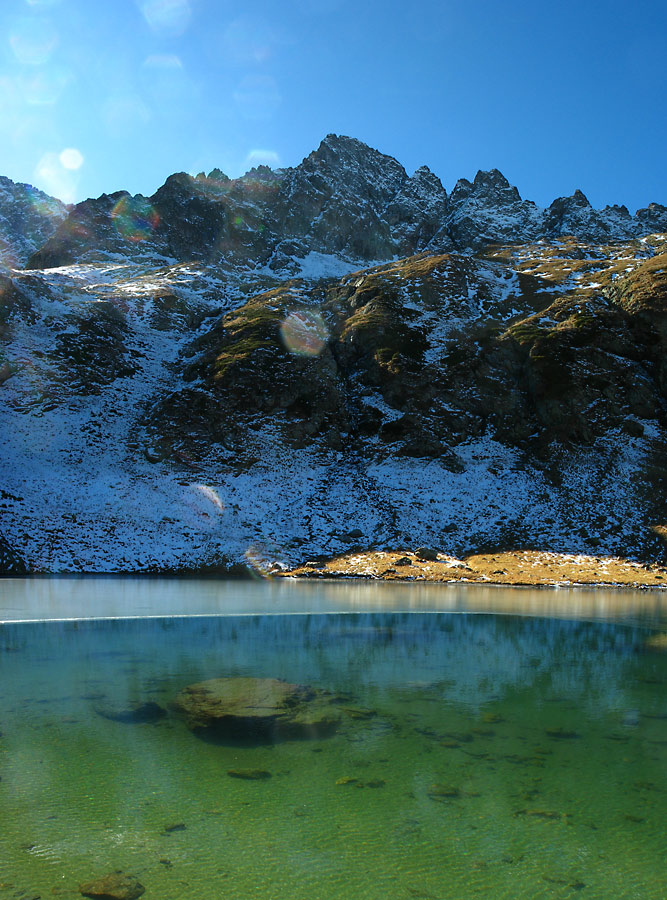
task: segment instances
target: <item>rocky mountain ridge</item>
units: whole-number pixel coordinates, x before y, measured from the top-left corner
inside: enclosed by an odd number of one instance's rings
[[[216,169],[207,176],[174,175],[149,199],[118,193],[79,204],[30,260],[33,268],[0,274],[0,427],[4,436],[0,510],[0,568],[6,572],[223,570],[240,565],[265,572],[350,548],[427,546],[455,555],[491,547],[665,558],[667,464],[667,225],[657,204],[631,218],[620,207],[594,212],[580,194],[539,211],[495,170],[457,184],[450,196],[426,167],[409,176],[397,162],[351,139],[329,137],[298,168],[275,172],[262,167],[233,182]],[[594,238],[559,233],[569,225]]]
[[[667,229],[667,207],[654,203],[632,215],[621,205],[595,211],[581,191],[555,201],[545,210],[524,199],[497,169],[477,173],[473,182],[460,178],[449,196],[438,177],[423,165],[411,177],[397,161],[352,138],[330,135],[297,167],[273,171],[263,165],[232,181],[218,170],[192,177],[184,173],[172,175],[151,198],[120,192],[80,203],[28,262],[29,268],[46,268],[105,257],[114,253],[139,259],[245,265],[254,268],[265,266],[278,273],[297,274],[308,253],[332,254],[359,263],[378,262],[423,251],[476,250],[493,243],[522,242],[556,238],[566,233],[584,241],[626,240]]]

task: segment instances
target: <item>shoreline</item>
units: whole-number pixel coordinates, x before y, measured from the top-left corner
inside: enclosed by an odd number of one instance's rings
[[[353,551],[331,558],[308,561],[301,565],[270,573],[277,576],[310,579],[337,579],[352,578],[410,583],[451,583],[509,587],[585,587],[657,589],[667,589],[667,566],[660,563],[645,564],[618,557],[612,557],[527,550],[472,554],[459,558],[425,548],[414,550],[379,551]]]

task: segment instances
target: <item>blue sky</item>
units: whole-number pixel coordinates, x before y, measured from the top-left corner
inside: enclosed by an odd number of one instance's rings
[[[233,177],[255,164],[296,165],[329,132],[352,135],[397,158],[409,172],[426,163],[450,190],[458,177],[473,177],[478,168],[499,167],[523,195],[543,205],[580,187],[596,207],[619,201],[633,210],[653,200],[667,204],[667,117],[665,113],[667,5],[657,0],[540,3],[451,0],[272,0],[0,0],[0,174],[33,184],[70,202],[120,189],[150,194],[174,171],[196,172],[217,166]]]

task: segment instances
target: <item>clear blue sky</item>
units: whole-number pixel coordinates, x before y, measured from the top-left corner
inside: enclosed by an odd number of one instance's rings
[[[397,158],[410,171],[427,163],[450,190],[458,177],[473,177],[478,168],[499,167],[526,197],[543,205],[580,187],[596,207],[617,201],[635,209],[653,200],[667,204],[667,75],[667,4],[662,0],[561,0],[557,3],[439,0],[81,0],[0,0],[0,174],[31,183],[70,202],[120,189],[151,194],[173,171],[207,171],[216,166],[235,177],[257,162],[295,166],[329,132],[352,135]]]

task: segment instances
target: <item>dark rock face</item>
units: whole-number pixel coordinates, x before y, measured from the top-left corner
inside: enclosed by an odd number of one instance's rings
[[[68,209],[61,201],[42,192],[30,185],[15,183],[8,178],[0,175],[0,265],[15,268],[21,268],[30,256],[50,238],[60,223],[67,217]]]
[[[516,187],[510,185],[506,178],[496,168],[488,172],[479,171],[472,184],[464,178],[458,181],[449,199],[449,212],[447,227],[456,248],[478,248],[490,243],[500,243],[510,241],[523,242],[537,239],[542,231],[542,213],[533,202],[522,200]]]
[[[12,549],[2,535],[0,535],[0,576],[6,575],[11,576],[21,576],[27,574],[27,569],[24,562]]]
[[[70,315],[66,321],[66,329],[57,335],[51,355],[60,370],[60,377],[76,392],[97,393],[101,386],[110,384],[118,378],[129,377],[136,371],[126,344],[128,327],[125,315],[113,302],[100,301],[78,314]]]
[[[455,470],[458,464],[450,448],[472,431],[481,431],[492,416],[501,422],[504,416],[515,425],[518,397],[507,372],[521,367],[516,347],[497,342],[502,322],[511,322],[517,306],[529,314],[548,304],[548,295],[540,293],[540,281],[524,277],[532,292],[522,295],[518,283],[505,295],[510,286],[497,267],[455,255],[414,257],[312,289],[295,282],[257,297],[222,319],[193,346],[185,377],[198,385],[173,394],[151,411],[151,424],[204,442],[214,438],[229,447],[237,446],[256,420],[270,417],[290,447],[321,443],[332,449],[355,447],[365,455],[403,455],[447,459]],[[284,336],[294,312],[294,293],[302,298],[295,310],[307,327],[291,347]],[[322,328],[319,346],[315,331]]]
[[[188,727],[196,733],[218,739],[267,742],[283,740],[324,737],[334,732],[340,717],[329,697],[307,687],[274,679],[240,678],[220,678],[188,686],[172,700],[172,708],[184,718]]]

